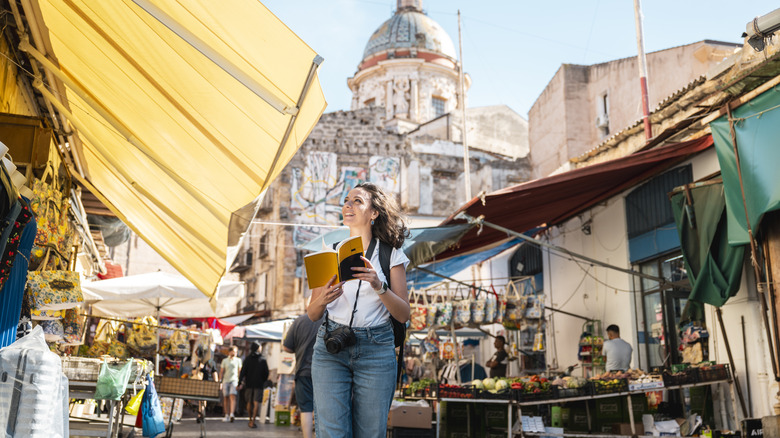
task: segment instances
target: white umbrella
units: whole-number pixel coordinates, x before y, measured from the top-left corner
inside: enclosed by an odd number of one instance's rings
[[[82,289],[101,298],[92,305],[92,312],[97,315],[128,318],[140,317],[150,315],[180,318],[218,317],[233,313],[239,300],[243,298],[245,291],[244,282],[228,281],[221,281],[212,300],[197,289],[195,285],[181,275],[161,272],[150,273],[92,282],[82,284]],[[158,331],[157,342],[159,350],[159,333]]]

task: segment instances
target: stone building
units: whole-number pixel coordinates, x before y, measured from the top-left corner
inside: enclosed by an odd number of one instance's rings
[[[346,81],[353,95],[351,110],[326,113],[280,176],[269,188],[253,225],[231,269],[247,282],[247,296],[237,312],[253,312],[273,319],[302,312],[306,290],[301,246],[341,223],[341,203],[346,193],[360,181],[372,181],[397,196],[413,227],[436,225],[465,201],[462,132],[457,60],[452,40],[438,24],[425,15],[420,0],[398,0],[397,10],[369,39],[355,75]],[[527,121],[507,107],[500,105],[468,109],[467,114],[472,193],[488,192],[529,179]]]
[[[641,101],[636,56],[593,65],[562,64],[529,111],[529,143],[535,178],[546,176],[554,172],[569,169],[569,160],[581,155],[610,138],[623,128],[642,118]],[[658,51],[647,54],[649,105],[651,109],[678,90],[705,74],[741,46],[735,44],[708,40],[698,42]]]

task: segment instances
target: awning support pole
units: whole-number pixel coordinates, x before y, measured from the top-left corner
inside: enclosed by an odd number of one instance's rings
[[[133,2],[202,54],[275,109],[283,114],[295,115],[299,112],[299,107],[289,105],[265,87],[247,75],[238,67],[196,35],[180,24],[169,15],[147,0],[133,0]]]
[[[462,211],[454,219],[464,219],[470,222],[478,223],[503,232],[507,234],[524,240],[539,246],[547,248],[557,252],[563,253],[574,258],[578,258],[592,264],[598,265],[604,267],[657,282],[662,286],[669,285],[669,282],[663,278],[650,275],[637,271],[616,266],[579,254],[573,252],[565,248],[547,243],[526,235],[487,221],[482,218],[475,218]],[[677,288],[684,288],[679,285],[673,285]]]
[[[273,176],[276,167],[294,126],[297,119],[297,111],[290,119],[284,134],[281,140],[274,159],[271,164],[267,173],[260,192],[262,192],[267,189]],[[313,81],[318,68],[324,60],[321,56],[317,55],[313,60],[305,82],[297,103],[297,108],[300,108],[303,104]]]
[[[777,381],[778,373],[778,367],[773,338],[768,318],[768,308],[765,295],[766,282],[761,270],[757,245],[752,228],[749,216],[742,174],[734,122],[730,107],[727,102],[726,108],[735,160],[741,192],[742,201],[745,214],[746,226],[749,240],[751,255],[751,263],[754,269],[755,281],[761,308],[761,312],[766,332],[766,337],[770,355],[773,373]]]
[[[731,350],[730,344],[724,323],[722,317],[722,311],[720,307],[716,308],[716,313],[721,331],[723,335],[726,349],[731,369],[735,387],[737,392],[741,407],[743,418],[748,418],[746,405],[739,380],[737,374]]]

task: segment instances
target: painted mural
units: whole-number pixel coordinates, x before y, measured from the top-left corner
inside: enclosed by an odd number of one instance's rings
[[[361,182],[367,181],[368,171],[361,167],[345,166],[339,169],[337,165],[337,154],[329,152],[313,152],[308,154],[306,166],[302,169],[298,168],[292,168],[291,196],[292,202],[291,208],[295,214],[294,221],[298,224],[317,224],[340,225],[341,221],[341,206],[348,191]],[[299,247],[329,231],[330,229],[319,227],[298,226],[293,233],[294,244]]]
[[[369,159],[370,181],[389,193],[399,193],[400,189],[400,159],[392,157],[374,156]]]

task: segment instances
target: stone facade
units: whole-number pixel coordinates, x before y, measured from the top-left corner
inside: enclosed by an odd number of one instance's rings
[[[556,171],[569,169],[569,159],[580,156],[642,118],[641,101],[636,56],[589,66],[566,64],[561,66],[529,111],[529,143],[535,178],[546,176]],[[733,44],[706,40],[647,54],[649,103],[651,111],[662,101],[687,84],[705,74],[740,46]]]
[[[248,297],[241,310],[256,310],[271,309],[273,318],[296,314],[302,310],[303,296],[309,293],[304,284],[302,262],[304,252],[299,247],[331,229],[320,225],[336,226],[341,224],[341,202],[347,191],[360,181],[374,182],[396,196],[407,215],[420,223],[437,223],[454,211],[464,202],[463,150],[461,144],[429,135],[404,135],[388,130],[385,121],[385,108],[379,107],[325,114],[280,176],[272,185],[254,224],[250,229],[250,237],[237,258],[244,264],[239,278],[247,282]],[[470,155],[472,193],[487,192],[529,179],[530,168],[526,159],[509,157],[475,150]],[[248,251],[252,254],[251,267],[243,262]],[[279,223],[292,224],[297,226],[271,225]]]

